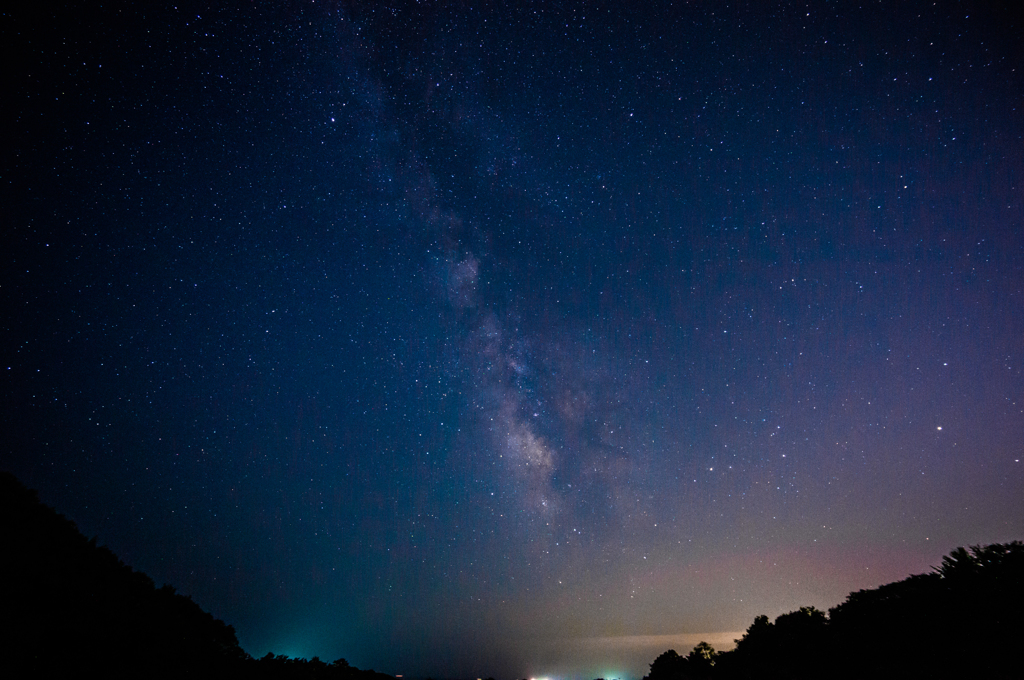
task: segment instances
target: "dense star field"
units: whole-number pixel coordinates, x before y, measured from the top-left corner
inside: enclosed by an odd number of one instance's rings
[[[245,650],[335,659],[404,676],[639,678],[659,653],[705,641],[726,649],[758,615],[839,604],[848,593],[927,571],[954,547],[1024,538],[1024,53],[1019,15],[994,3],[927,2],[731,3],[295,2],[279,3],[28,3],[5,13],[2,184],[2,467],[134,567],[170,584],[234,627]]]

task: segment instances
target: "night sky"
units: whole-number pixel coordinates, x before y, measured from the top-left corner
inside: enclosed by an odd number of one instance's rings
[[[700,638],[727,649],[759,613],[773,617],[802,605],[835,606],[849,593],[927,571],[955,546],[1024,539],[1024,27],[1009,3],[908,2],[720,3],[293,2],[20,4],[3,15],[2,267],[2,466],[159,585],[167,581],[235,628],[246,651],[334,659],[405,676],[635,678],[666,648],[686,653]]]

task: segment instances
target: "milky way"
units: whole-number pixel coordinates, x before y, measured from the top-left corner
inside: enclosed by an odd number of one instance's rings
[[[474,8],[444,4],[307,3],[278,8],[128,5],[16,11],[3,28],[16,57],[3,111],[11,147],[4,157],[4,446],[0,463],[156,583],[168,582],[235,627],[246,651],[336,658],[406,677],[640,677],[657,654],[705,639],[725,648],[759,615],[838,604],[847,593],[926,571],[953,547],[1024,538],[1024,278],[1021,29],[1017,17],[969,4],[841,3],[804,7],[515,3]]]

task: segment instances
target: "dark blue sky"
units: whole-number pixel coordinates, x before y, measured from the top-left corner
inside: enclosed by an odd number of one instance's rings
[[[986,3],[863,2],[781,4],[465,3],[118,3],[16,8],[1,19],[12,57],[4,77],[3,226],[3,466],[157,583],[170,582],[235,627],[246,650],[332,658],[408,677],[639,677],[658,653],[706,639],[722,648],[759,615],[838,604],[847,593],[925,571],[955,546],[1024,538],[1024,291],[1022,57],[1019,15]]]

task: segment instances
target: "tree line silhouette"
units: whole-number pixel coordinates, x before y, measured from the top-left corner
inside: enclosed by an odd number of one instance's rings
[[[271,654],[255,660],[240,647],[233,628],[200,608],[197,604],[168,585],[158,588],[148,576],[127,566],[108,549],[83,536],[73,522],[39,502],[35,491],[27,489],[12,474],[0,471],[0,649],[3,669],[20,671],[8,677],[79,677],[87,669],[107,678],[238,677],[261,679],[360,680],[394,680],[391,676],[352,668],[343,658],[328,664],[318,659],[297,659]]]
[[[931,573],[915,575],[877,588],[852,592],[845,601],[825,613],[811,606],[781,615],[771,622],[766,615],[757,617],[731,651],[719,653],[703,641],[685,657],[670,649],[656,658],[644,680],[681,680],[700,679],[749,680],[831,678],[852,680],[856,678],[1005,679],[1024,677],[1024,542],[1015,542],[954,549]]]
[[[74,523],[43,504],[11,474],[0,471],[0,651],[5,669],[21,669],[17,677],[79,676],[87,668],[109,678],[236,677],[261,679],[392,680],[391,676],[352,667],[342,658],[330,663],[270,654],[255,660],[239,646],[234,630],[167,585],[158,589],[149,577],[127,566],[109,550],[82,536]],[[876,588],[855,592],[827,613],[810,606],[770,619],[758,615],[732,651],[719,653],[703,641],[684,657],[670,649],[655,659],[645,680],[801,680],[805,678],[965,678],[1010,679],[1024,676],[1024,542],[954,549],[933,571]]]

